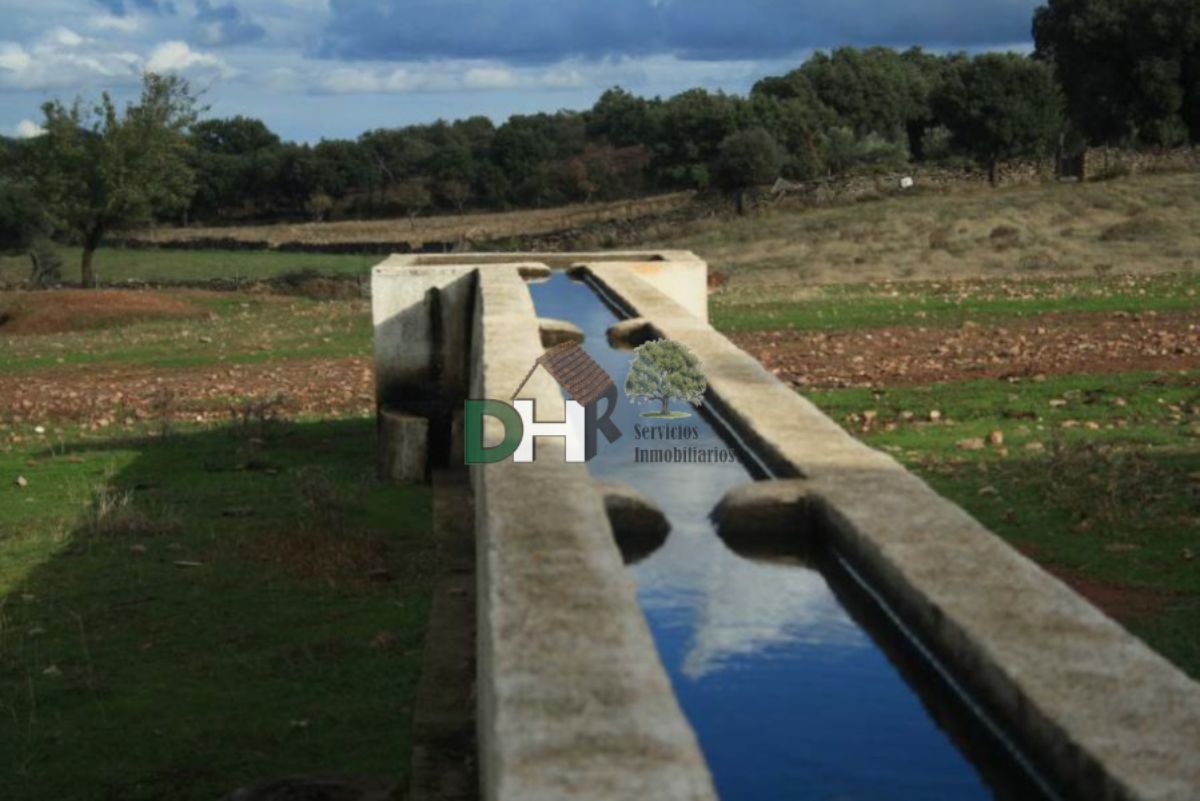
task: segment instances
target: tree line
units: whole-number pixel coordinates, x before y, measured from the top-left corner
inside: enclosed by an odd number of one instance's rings
[[[846,48],[816,54],[788,74],[761,79],[745,96],[695,89],[667,98],[642,98],[620,88],[608,89],[589,110],[513,116],[498,126],[485,117],[368,131],[355,139],[323,140],[314,145],[283,141],[259,119],[201,119],[200,107],[181,79],[148,74],[141,98],[120,112],[106,95],[98,105],[47,103],[43,109],[47,134],[29,141],[0,141],[0,247],[28,242],[31,229],[71,238],[84,246],[84,283],[91,282],[89,253],[114,226],[154,219],[174,223],[384,216],[543,207],[684,189],[723,190],[740,201],[746,188],[781,177],[802,180],[865,169],[895,169],[911,163],[978,163],[994,171],[1001,160],[1083,150],[1090,145],[1160,148],[1200,142],[1200,3],[1195,0],[1052,0],[1033,14],[1034,52],[1030,57],[1008,53],[934,55],[918,49]]]

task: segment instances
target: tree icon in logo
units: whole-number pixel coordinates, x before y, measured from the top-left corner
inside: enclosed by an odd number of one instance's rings
[[[663,418],[679,418],[691,416],[686,412],[671,412],[667,406],[671,400],[683,401],[694,404],[702,403],[707,381],[699,366],[699,360],[685,345],[666,339],[660,339],[644,343],[635,350],[636,355],[624,385],[625,392],[632,401],[639,404],[657,401],[662,405],[658,412],[643,412],[642,417]]]

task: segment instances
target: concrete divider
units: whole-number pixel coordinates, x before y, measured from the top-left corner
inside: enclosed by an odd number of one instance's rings
[[[699,357],[709,382],[709,400],[779,476],[806,478],[809,511],[820,535],[871,581],[904,620],[1033,754],[1037,763],[1074,797],[1092,800],[1191,801],[1200,797],[1200,686],[1060,582],[1027,559],[886,455],[860,443],[682,305],[623,264],[595,262],[585,265],[604,293],[647,321],[660,335],[684,343]]]

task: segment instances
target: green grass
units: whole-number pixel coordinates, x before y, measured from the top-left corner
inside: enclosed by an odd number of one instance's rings
[[[354,419],[248,428],[191,428],[160,437],[138,428],[105,439],[72,432],[51,443],[29,431],[0,448],[0,797],[16,799],[210,799],[254,778],[326,771],[402,776],[407,769],[410,718],[434,565],[429,536],[429,490],[384,487],[370,476],[374,422]],[[25,489],[13,484],[17,474],[28,479]],[[386,568],[390,582],[371,577]]]
[[[807,393],[819,406],[873,446],[888,450],[943,494],[963,506],[989,528],[1042,563],[1149,599],[1155,611],[1123,620],[1131,630],[1194,677],[1200,678],[1200,372],[1177,374],[1080,375],[1017,383],[983,381],[883,390],[826,390]],[[1001,431],[1004,444],[966,451],[958,443]],[[940,420],[930,422],[930,411],[940,412]]]
[[[872,285],[834,285],[811,289],[805,299],[783,302],[762,302],[762,293],[717,294],[712,301],[711,314],[713,326],[725,331],[744,331],[786,329],[807,330],[840,330],[894,326],[957,326],[964,322],[1026,317],[1049,313],[1097,313],[1190,310],[1200,305],[1200,275],[1190,274],[1132,278],[956,283],[948,282]]]
[[[107,286],[129,280],[190,281],[220,278],[262,279],[302,270],[311,270],[331,274],[367,274],[372,266],[383,260],[380,255],[299,253],[245,250],[233,251],[207,250],[165,250],[101,248],[95,256],[95,266],[101,282]],[[28,256],[20,255],[0,255],[0,282],[17,282],[27,279],[29,272]],[[64,247],[60,250],[63,260],[63,277],[68,283],[79,280],[80,248]]]
[[[118,364],[157,368],[206,366],[223,363],[256,363],[293,358],[340,357],[370,353],[372,331],[367,301],[319,301],[300,298],[263,297],[231,293],[226,296],[216,295],[197,301],[210,310],[209,316],[194,319],[137,323],[121,327],[38,336],[0,336],[0,370],[11,372],[92,364]]]

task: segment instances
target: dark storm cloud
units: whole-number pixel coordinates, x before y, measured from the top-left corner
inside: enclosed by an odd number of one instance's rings
[[[1038,0],[331,0],[331,17],[315,48],[318,55],[335,58],[407,60],[441,58],[484,58],[519,63],[545,63],[573,57],[595,59],[609,56],[670,54],[693,59],[761,59],[784,56],[806,49],[850,45],[919,45],[976,49],[1028,40],[1032,13]]]
[[[96,0],[97,4],[105,9],[115,16],[124,17],[129,10],[140,10],[146,12],[163,15],[174,15],[176,11],[175,3],[171,0]]]
[[[208,0],[197,0],[196,6],[197,11],[195,19],[204,26],[204,34],[202,38],[207,45],[230,45],[250,43],[263,38],[266,32],[262,26],[243,17],[239,9],[231,3],[216,6]]]

